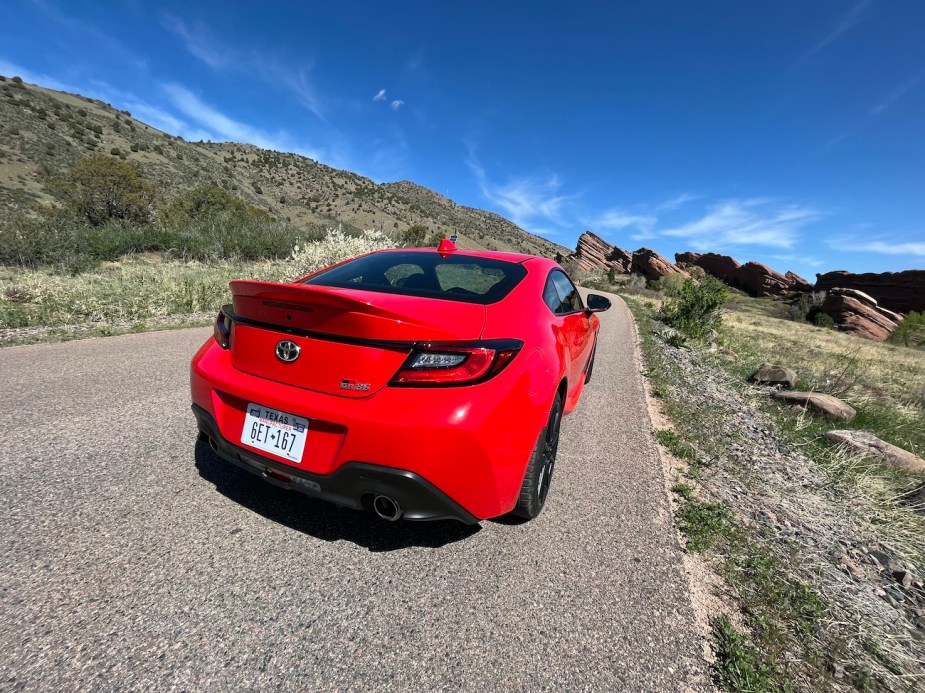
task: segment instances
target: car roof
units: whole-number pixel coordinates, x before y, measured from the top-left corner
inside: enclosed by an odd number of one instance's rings
[[[513,252],[485,250],[476,250],[458,249],[449,252],[453,255],[458,256],[479,257],[495,259],[515,263],[520,263],[530,260],[540,258],[540,256]],[[430,247],[423,248],[399,248],[376,251],[382,253],[390,253],[399,252],[406,253],[410,252],[417,253],[437,253],[438,249]]]

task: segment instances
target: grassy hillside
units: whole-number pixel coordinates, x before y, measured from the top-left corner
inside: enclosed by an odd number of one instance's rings
[[[348,229],[375,229],[395,235],[418,223],[432,231],[458,231],[462,247],[512,250],[549,256],[570,251],[525,231],[499,215],[460,205],[434,192],[410,182],[379,184],[351,172],[338,170],[299,155],[265,150],[248,144],[189,142],[158,130],[98,100],[29,85],[10,77],[0,77],[0,223],[13,212],[54,202],[47,184],[49,176],[62,172],[90,153],[110,154],[138,163],[147,178],[154,181],[167,202],[186,190],[211,181],[243,198],[247,203],[266,210],[274,218],[291,222],[298,229],[313,230],[341,223]]]

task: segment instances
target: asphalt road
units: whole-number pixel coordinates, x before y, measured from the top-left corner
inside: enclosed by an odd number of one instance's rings
[[[0,690],[471,690],[699,690],[707,681],[658,458],[650,436],[639,365],[633,358],[633,326],[626,306],[617,298],[613,309],[602,316],[602,335],[593,378],[577,410],[565,419],[555,478],[545,512],[532,523],[485,521],[481,525],[389,523],[271,486],[218,460],[196,437],[188,396],[188,361],[210,330],[173,331],[0,349]]]

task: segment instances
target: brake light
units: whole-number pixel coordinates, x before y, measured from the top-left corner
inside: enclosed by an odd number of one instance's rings
[[[453,386],[474,384],[485,381],[497,375],[510,363],[522,347],[524,342],[517,340],[490,340],[471,343],[429,343],[416,346],[390,384],[394,386]]]
[[[213,335],[217,343],[224,349],[228,349],[230,345],[233,322],[232,318],[225,314],[224,307],[218,314],[213,327]]]

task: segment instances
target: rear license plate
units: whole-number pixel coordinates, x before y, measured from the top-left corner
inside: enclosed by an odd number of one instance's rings
[[[250,403],[247,407],[241,442],[247,445],[284,458],[297,463],[301,462],[308,429],[308,419],[256,404]]]

